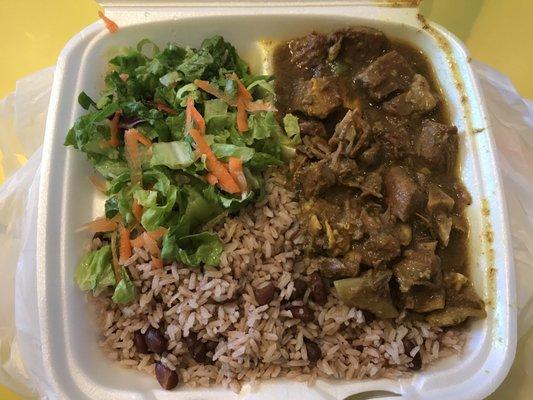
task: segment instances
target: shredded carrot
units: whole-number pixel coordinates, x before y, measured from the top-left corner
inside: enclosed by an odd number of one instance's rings
[[[196,129],[191,129],[189,133],[196,143],[198,148],[203,155],[205,153],[207,169],[218,179],[218,183],[221,189],[231,194],[239,193],[240,191],[239,187],[224,165],[218,160],[205,140],[204,136]]]
[[[100,9],[98,12],[99,17],[103,20],[107,29],[112,33],[116,33],[118,30],[118,25],[112,20],[105,16],[103,12]]]
[[[243,84],[235,73],[234,72],[231,76],[237,83],[237,89],[238,97],[243,99],[246,103],[253,101],[252,95],[250,93]]]
[[[130,240],[130,230],[122,226],[121,226],[119,231],[120,237],[119,259],[119,263],[122,264],[128,260],[132,256],[132,252]]]
[[[265,103],[259,100],[258,101],[250,102],[246,103],[246,110],[249,112],[272,111],[277,111],[277,109],[272,105],[268,103]]]
[[[194,100],[189,97],[187,101],[186,112],[186,127],[192,128],[193,121],[195,122],[201,134],[205,134],[206,124],[205,126],[205,121],[202,116],[194,106]]]
[[[92,233],[105,232],[111,232],[117,229],[117,221],[111,220],[104,218],[98,218],[88,223],[83,225],[78,231],[82,231],[86,230]]]
[[[138,131],[139,130],[132,128],[134,129],[129,129],[129,130],[125,132],[128,133],[129,131],[129,135],[134,137],[136,141],[140,142],[142,144],[147,147],[151,146],[152,144],[152,142]]]
[[[243,99],[239,98],[237,101],[237,128],[239,132],[246,132],[249,128],[247,118],[246,109],[246,105]]]
[[[177,111],[171,108],[163,103],[159,102],[156,102],[156,106],[159,111],[163,111],[171,115],[176,115],[177,113]]]
[[[228,171],[239,186],[242,193],[246,193],[248,189],[247,184],[242,165],[242,159],[235,157],[230,157],[228,164]]]
[[[147,231],[148,235],[155,240],[159,240],[161,238],[167,233],[168,229],[164,227],[160,227],[156,230],[152,231]]]
[[[103,193],[106,193],[107,190],[106,183],[104,180],[93,174],[89,176],[89,179],[90,181],[97,190]]]
[[[131,238],[130,243],[133,248],[139,248],[144,247],[144,241],[142,235],[143,234],[139,235],[134,239],[132,239]]]
[[[152,260],[151,261],[153,270],[154,269],[162,269],[163,267],[163,262],[161,258],[156,257],[152,256]]]
[[[142,237],[144,242],[144,246],[147,251],[151,254],[156,256],[160,254],[160,250],[158,245],[156,241],[146,232],[143,232]]]
[[[111,244],[112,261],[114,272],[115,277],[117,284],[120,280],[120,268],[116,250],[116,245],[117,233],[118,232],[114,231],[111,236],[111,241],[110,246]]]
[[[206,92],[218,98],[223,100],[227,103],[232,106],[236,106],[236,100],[230,99],[228,95],[217,87],[209,82],[202,80],[195,80],[194,83],[197,87]]]
[[[249,129],[248,124],[246,110],[246,105],[252,102],[253,100],[252,96],[234,72],[231,76],[237,83],[237,92],[238,96],[237,103],[237,127],[239,132],[244,132]]]
[[[231,99],[226,93],[207,81],[199,80],[195,80],[194,82],[197,87],[206,92],[224,101],[229,105],[235,107],[238,105],[237,100]],[[246,111],[250,112],[269,111],[276,111],[276,108],[272,105],[264,102],[260,100],[256,101],[252,101],[251,95],[246,97],[249,99],[244,102]],[[245,88],[244,89],[249,95],[249,91]],[[241,88],[241,92],[244,93],[244,92]]]
[[[143,209],[143,207],[138,203],[136,199],[133,199],[132,208],[132,212],[136,219],[140,222],[142,217]]]
[[[210,173],[207,173],[205,176],[206,181],[211,185],[215,186],[218,182],[218,178],[214,175]]]
[[[142,135],[138,130],[133,128],[134,129],[129,129],[125,132],[124,137],[127,158],[131,171],[132,183],[139,183],[141,179],[141,169],[137,144],[139,142],[146,146],[151,146],[151,141]]]
[[[111,137],[109,142],[112,147],[118,147],[120,143],[119,140],[118,136],[119,128],[119,120],[122,113],[122,112],[123,111],[119,110],[115,112],[110,124],[110,129]]]

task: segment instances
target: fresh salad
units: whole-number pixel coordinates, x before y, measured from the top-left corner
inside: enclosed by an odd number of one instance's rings
[[[135,247],[143,247],[151,256],[152,268],[162,268],[165,263],[175,262],[192,267],[218,265],[223,248],[221,240],[212,229],[225,217],[252,202],[262,198],[264,186],[262,172],[269,167],[283,164],[293,154],[300,137],[297,117],[288,113],[280,122],[275,112],[272,76],[251,74],[246,63],[241,59],[232,45],[218,35],[204,40],[199,49],[186,48],[171,44],[162,50],[149,40],[143,40],[134,48],[125,49],[109,61],[110,71],[105,78],[105,89],[96,100],[81,92],[77,101],[88,112],[77,120],[66,136],[65,144],[85,153],[97,172],[91,179],[96,188],[107,195],[103,216],[83,227],[103,240],[104,245],[86,255],[76,270],[75,279],[82,290],[90,290],[96,295],[108,287],[113,287],[113,302],[126,303],[136,298],[135,288],[125,266]]]

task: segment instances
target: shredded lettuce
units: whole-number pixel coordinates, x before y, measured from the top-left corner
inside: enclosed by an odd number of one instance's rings
[[[172,169],[180,169],[185,168],[194,163],[195,157],[190,144],[184,141],[174,141],[170,142],[154,143],[152,147],[152,156],[150,162],[151,167],[155,166],[162,165]]]
[[[136,298],[137,294],[135,287],[125,268],[126,267],[121,267],[121,279],[116,286],[112,298],[113,302],[120,304],[126,304],[130,302]]]
[[[97,295],[108,286],[112,286],[116,283],[113,273],[113,268],[111,260],[111,252],[110,245],[105,245],[99,249],[88,253],[79,264],[75,272],[75,280],[81,290],[90,290],[96,295]]]

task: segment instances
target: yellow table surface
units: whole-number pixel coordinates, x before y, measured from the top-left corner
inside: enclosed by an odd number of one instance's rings
[[[501,71],[511,78],[518,90],[525,97],[533,99],[533,0],[425,0],[421,7],[423,14],[449,29],[465,42],[474,59],[482,61]],[[14,90],[16,80],[41,68],[55,64],[56,58],[68,39],[84,27],[96,20],[98,7],[93,0],[0,0],[0,36],[2,40],[0,51],[0,99]],[[509,399],[517,400],[533,398],[533,381],[523,371],[527,353],[532,354],[532,339],[519,342],[518,354],[510,374],[504,383],[490,399],[494,400]],[[0,400],[23,399],[0,385]]]

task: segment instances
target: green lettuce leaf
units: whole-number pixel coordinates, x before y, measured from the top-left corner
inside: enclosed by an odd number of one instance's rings
[[[100,159],[102,160],[95,160],[95,164],[94,166],[97,172],[98,172],[106,179],[113,179],[118,177],[123,174],[127,173],[129,177],[129,168],[126,162],[122,160]]]
[[[110,245],[105,245],[99,249],[88,253],[79,264],[75,272],[75,280],[82,291],[91,290],[94,294],[98,294],[106,287],[115,284],[113,269],[111,258],[111,250]]]
[[[172,207],[173,208],[176,201],[177,194],[177,190],[176,186],[171,186],[167,192],[165,201],[163,205],[154,205],[150,207],[146,207],[143,211],[141,222],[143,226],[147,231],[151,231],[155,230],[164,224],[165,221],[172,211]]]
[[[293,114],[287,113],[283,119],[284,128],[287,135],[291,141],[291,144],[296,145],[301,142],[300,134],[300,130],[298,122],[298,117],[294,116]]]
[[[183,75],[184,80],[188,82],[192,82],[196,79],[201,79],[203,75],[206,70],[214,61],[212,56],[209,52],[202,49],[200,50],[187,49],[185,58],[181,64],[177,68]]]
[[[212,149],[217,158],[221,159],[226,159],[229,157],[234,157],[241,158],[245,162],[249,161],[254,156],[255,152],[253,148],[241,146],[237,146],[232,144],[217,143],[213,143],[211,146]]]
[[[203,233],[185,236],[177,240],[173,243],[172,250],[174,257],[177,261],[189,266],[198,266],[202,264],[209,266],[215,266],[219,264],[220,260],[220,256],[224,247],[222,242],[216,234],[209,232],[201,232]]]
[[[132,301],[136,298],[137,294],[135,287],[125,268],[126,267],[121,267],[121,274],[122,278],[115,288],[112,298],[113,302],[120,304],[126,304]]]
[[[154,143],[152,146],[152,157],[149,164],[153,167],[154,166],[163,165],[172,169],[180,169],[185,168],[192,164],[195,160],[195,156],[189,143],[185,141],[172,141],[174,142]]]

